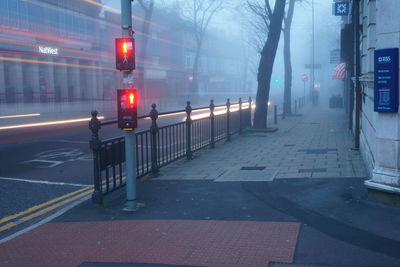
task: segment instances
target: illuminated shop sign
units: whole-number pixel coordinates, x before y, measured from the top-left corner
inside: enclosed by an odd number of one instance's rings
[[[59,54],[58,49],[59,48],[55,48],[46,46],[38,46],[38,53],[43,54],[53,55],[57,55]]]

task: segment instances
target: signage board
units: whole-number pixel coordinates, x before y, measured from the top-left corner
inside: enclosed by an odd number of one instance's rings
[[[351,3],[342,1],[340,2],[335,2],[334,5],[334,15],[337,16],[346,16],[350,14],[350,4]]]
[[[399,49],[397,48],[393,48],[389,49],[385,49],[375,50],[374,55],[374,112],[398,112],[399,96],[399,55],[398,57]]]
[[[47,46],[43,46],[39,45],[39,47],[38,45],[35,52],[38,52],[39,54],[52,55],[59,55],[59,49],[57,48],[55,48]]]
[[[322,65],[321,67],[321,64],[305,64],[305,68],[308,69],[321,69]]]
[[[330,53],[330,64],[339,64],[340,62],[340,56],[341,52],[340,49],[334,49],[336,50],[331,50]]]

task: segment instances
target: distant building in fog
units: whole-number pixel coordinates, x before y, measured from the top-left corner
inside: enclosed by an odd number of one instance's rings
[[[103,99],[103,86],[108,83],[104,78],[107,72],[114,71],[109,64],[104,64],[109,60],[98,52],[101,48],[100,31],[100,7],[78,0],[61,1],[57,0],[37,1],[2,0],[0,4],[0,101],[8,103],[21,102],[75,101],[80,100]]]
[[[80,0],[0,0],[0,103],[32,103],[88,101],[113,99],[120,80],[120,72],[115,70],[114,45],[114,38],[121,36],[120,15],[92,3]],[[137,80],[139,71],[143,72],[145,80],[145,90],[138,88],[141,96],[147,106],[154,102],[162,106],[166,103],[182,106],[185,101],[195,97],[187,91],[190,82],[191,64],[194,48],[190,40],[191,36],[182,19],[155,8],[148,42],[146,55],[141,55],[143,10],[136,4],[133,14],[133,26],[135,33],[137,52],[137,69],[134,73]],[[231,37],[218,35],[210,31],[204,46],[200,67],[199,96],[218,94],[223,98],[248,95],[243,78],[245,69],[244,65],[246,60],[240,50],[240,45]]]

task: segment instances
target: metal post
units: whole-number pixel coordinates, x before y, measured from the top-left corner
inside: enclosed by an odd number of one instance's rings
[[[100,122],[97,118],[97,110],[96,112],[95,110],[91,112],[92,117],[90,122],[89,123],[89,128],[92,132],[92,138],[90,142],[90,148],[92,149],[93,153],[93,161],[94,183],[94,191],[92,195],[92,202],[94,203],[101,204],[103,200],[103,196],[101,188],[100,165],[99,163],[100,157],[99,155],[101,146],[101,141],[99,138],[98,133],[101,128],[101,126]]]
[[[361,1],[357,0],[353,2],[354,9],[353,10],[354,33],[355,65],[355,119],[355,131],[354,135],[355,139],[355,149],[360,149],[360,124],[361,104],[362,106],[361,97],[361,88],[360,77],[361,73],[360,68],[361,61],[360,52],[360,2]]]
[[[274,123],[276,126],[277,122],[277,105],[274,105]]]
[[[134,129],[132,130],[125,130],[125,144],[126,166],[126,205],[124,209],[126,211],[133,211],[137,210],[136,195],[136,137]],[[132,29],[132,19],[131,4],[131,0],[121,0],[121,17],[122,37],[132,37],[133,32]],[[133,87],[133,78],[132,71],[123,71],[123,84],[125,88]]]
[[[135,151],[136,145],[136,140],[135,131],[133,130],[130,131],[126,130],[125,133],[125,144],[126,150],[125,148],[126,166],[126,205],[124,209],[126,211],[134,211],[137,209],[136,192],[136,155]]]
[[[187,105],[185,110],[187,115],[186,120],[186,156],[187,160],[191,160],[192,159],[191,142],[191,123],[192,125],[191,115],[192,109],[190,105],[190,101],[187,101]]]
[[[211,130],[210,135],[210,147],[213,148],[215,147],[215,118],[214,111],[215,107],[214,102],[213,100],[210,100],[210,106],[209,104],[210,112],[210,126]]]
[[[252,119],[251,121],[252,115],[252,100],[250,96],[249,99],[249,116],[248,114],[249,118],[249,127],[252,127]]]
[[[314,0],[312,0],[312,59],[311,78],[311,90],[314,90],[315,88],[315,23],[314,4]]]
[[[159,168],[157,160],[157,135],[159,131],[158,125],[157,124],[158,112],[156,109],[156,104],[152,103],[152,109],[150,113],[150,115],[152,122],[150,129],[151,137],[151,161],[152,175],[156,177],[159,171]]]
[[[285,119],[285,113],[284,108],[282,114],[282,119]],[[284,106],[284,105],[283,104],[283,106]]]
[[[231,141],[230,126],[230,101],[228,97],[226,104],[227,111],[226,112],[227,116],[226,114],[227,120],[227,141]]]
[[[295,113],[297,113],[297,100],[295,100]]]
[[[242,98],[239,98],[239,134],[242,134]]]

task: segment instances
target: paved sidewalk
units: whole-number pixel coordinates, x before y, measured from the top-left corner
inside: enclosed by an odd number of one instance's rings
[[[290,117],[279,121],[279,131],[272,133],[249,133],[240,138],[235,140],[229,145],[220,145],[211,154],[208,150],[203,151],[207,156],[194,155],[197,159],[191,162],[180,161],[164,168],[159,179],[216,179],[220,181],[245,179],[241,167],[265,167],[265,171],[247,171],[245,176],[258,180],[257,174],[265,180],[270,180],[278,178],[360,177],[366,177],[366,172],[359,152],[351,150],[353,146],[353,139],[347,127],[344,110],[318,110],[308,109],[306,116]],[[275,126],[270,123],[270,127]]]
[[[153,179],[146,179],[138,182],[138,199],[144,206],[134,213],[122,212],[125,196],[123,189],[108,196],[101,207],[87,201],[52,221],[0,245],[0,266],[223,266],[400,266],[400,210],[368,201],[363,183],[367,176],[359,152],[352,150],[352,138],[346,127],[344,110],[322,110],[308,109],[303,116],[291,117],[279,121],[279,131],[272,133],[247,133],[233,138],[232,142],[220,142],[214,150],[206,149],[195,154],[192,161],[181,160],[161,169],[160,177]]]

